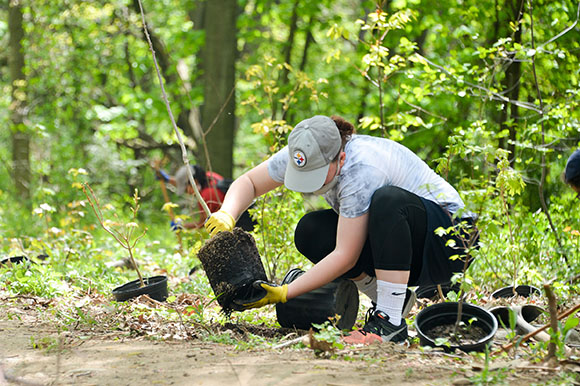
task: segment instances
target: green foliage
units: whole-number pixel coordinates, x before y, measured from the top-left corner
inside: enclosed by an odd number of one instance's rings
[[[101,205],[90,186],[86,183],[83,187],[83,191],[91,208],[96,216],[99,223],[104,230],[112,236],[123,249],[127,250],[132,265],[138,274],[141,287],[145,285],[141,274],[135,259],[134,253],[137,244],[146,234],[146,229],[140,230],[139,225],[136,221],[138,212],[140,207],[139,203],[140,199],[136,188],[133,197],[133,206],[130,208],[132,215],[128,222],[124,222],[117,217],[114,212],[115,221],[110,220],[104,216]]]
[[[289,269],[299,266],[305,266],[304,257],[295,249],[293,237],[294,233],[288,229],[293,229],[298,221],[306,212],[303,198],[301,194],[283,189],[277,189],[260,198],[257,202],[254,209],[250,210],[251,214],[260,221],[255,229],[256,242],[270,280],[279,281]]]
[[[246,79],[253,90],[261,87],[266,97],[262,100],[255,98],[255,93],[248,94],[247,98],[242,102],[242,106],[250,107],[262,119],[250,125],[254,134],[260,135],[267,148],[268,154],[272,154],[286,146],[286,138],[292,127],[284,120],[275,120],[271,117],[276,116],[277,105],[281,105],[281,112],[283,116],[298,103],[300,97],[306,97],[313,101],[318,102],[321,95],[317,87],[325,82],[324,80],[312,81],[304,72],[294,70],[288,63],[278,63],[275,58],[265,55],[264,60],[265,64],[253,65],[246,70]],[[293,234],[290,230],[306,212],[305,201],[302,194],[279,188],[258,198],[250,213],[258,223],[255,229],[256,242],[270,280],[279,281],[290,268],[304,264],[303,258],[294,247]],[[281,72],[287,70],[289,77],[288,84],[290,88],[284,94],[277,82]]]
[[[340,330],[329,320],[321,324],[317,324],[313,323],[312,326],[317,330],[313,335],[314,339],[318,342],[324,342],[326,347],[331,351],[344,348],[344,344],[342,342],[342,335]]]
[[[580,44],[577,35],[577,1],[525,2],[520,15],[501,2],[441,0],[436,7],[424,0],[385,2],[383,9],[374,1],[335,1],[297,2],[293,41],[291,36],[294,2],[240,1],[239,2],[236,113],[239,128],[236,135],[235,174],[239,175],[285,145],[287,134],[297,122],[314,114],[341,115],[355,123],[359,133],[387,137],[405,144],[459,190],[470,212],[477,214],[481,248],[471,251],[475,260],[461,282],[480,293],[514,282],[534,284],[553,279],[560,300],[577,293],[577,284],[566,281],[580,270],[580,219],[574,193],[559,179],[568,156],[580,143]],[[111,203],[120,218],[131,218],[132,193],[139,188],[142,206],[135,220],[149,229],[136,250],[144,272],[166,272],[177,279],[170,289],[178,293],[200,294],[206,301],[188,306],[189,320],[204,324],[210,320],[211,290],[202,273],[186,281],[188,269],[198,264],[194,255],[208,236],[203,232],[183,232],[183,249],[178,248],[176,236],[168,230],[168,216],[160,209],[164,203],[148,161],[153,158],[180,159],[171,125],[161,99],[148,47],[143,38],[140,17],[129,0],[62,2],[41,0],[25,3],[25,85],[29,108],[24,125],[31,138],[32,210],[15,194],[11,164],[11,130],[0,130],[0,252],[1,256],[28,255],[34,263],[0,268],[0,287],[9,293],[56,298],[95,292],[107,296],[112,288],[135,276],[131,270],[110,267],[111,262],[128,256],[91,220],[79,183],[90,182],[98,196]],[[192,108],[194,113],[204,100],[199,54],[205,39],[193,1],[164,0],[144,3],[149,25],[167,49],[168,64],[163,74],[175,114]],[[260,224],[254,235],[270,277],[277,281],[290,267],[310,264],[293,248],[293,228],[304,212],[320,205],[309,198],[280,188],[258,200],[252,212]],[[10,127],[11,89],[6,53],[0,53],[0,125]],[[66,325],[80,318],[90,325],[95,319],[80,307],[60,316]],[[0,8],[0,41],[6,45],[8,38],[6,8]],[[199,150],[195,133],[184,133],[189,149]],[[554,232],[540,201],[540,187],[553,222]],[[475,382],[484,383],[502,374],[488,372]],[[243,316],[256,323],[265,322],[249,312]],[[176,312],[165,311],[168,318],[177,318]],[[45,261],[35,258],[47,253]]]
[[[482,370],[468,379],[475,385],[497,385],[506,384],[506,379],[510,368],[501,368],[494,370],[490,370],[491,358],[489,351],[489,347],[486,347],[485,353],[480,354],[484,356],[484,364]]]

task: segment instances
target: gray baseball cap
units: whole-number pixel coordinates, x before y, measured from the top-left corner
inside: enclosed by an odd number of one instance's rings
[[[187,167],[184,165],[179,168],[174,177],[176,186],[176,193],[180,195],[184,194],[189,183],[189,179],[187,171]],[[195,178],[195,168],[190,165],[191,171],[194,178]]]
[[[319,115],[302,121],[295,126],[288,138],[289,161],[286,169],[284,183],[287,188],[291,190],[306,193],[311,193],[322,187],[326,179],[330,163],[336,156],[341,148],[341,136],[337,126],[331,118]]]

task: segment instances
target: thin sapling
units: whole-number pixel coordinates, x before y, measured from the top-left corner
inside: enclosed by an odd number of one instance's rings
[[[138,212],[140,207],[138,191],[136,188],[133,197],[133,205],[131,208],[132,216],[131,221],[126,223],[114,222],[104,218],[100,204],[92,188],[85,182],[82,187],[83,191],[101,226],[107,232],[118,242],[121,247],[127,250],[133,266],[139,277],[140,287],[145,287],[143,279],[134,257],[134,249],[137,243],[147,232],[146,227],[141,233],[137,233],[139,226],[136,221]]]

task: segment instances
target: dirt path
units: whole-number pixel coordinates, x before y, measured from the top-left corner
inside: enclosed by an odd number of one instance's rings
[[[424,355],[417,352],[406,352],[402,347],[388,346],[360,349],[334,359],[319,359],[308,349],[279,349],[263,348],[251,350],[236,350],[234,346],[194,341],[157,341],[130,339],[109,338],[97,335],[89,337],[76,333],[57,334],[44,327],[31,327],[22,321],[0,320],[0,360],[6,380],[24,384],[129,385],[143,384],[176,385],[375,385],[387,384],[408,385],[433,385],[468,384],[466,377],[474,375],[471,357],[449,357],[438,355]],[[539,379],[535,376],[520,375],[512,375],[507,383],[527,385]],[[0,376],[0,386],[3,380]]]

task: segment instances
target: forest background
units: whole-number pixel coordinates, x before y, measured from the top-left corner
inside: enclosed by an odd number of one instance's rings
[[[172,110],[192,160],[227,177],[236,177],[284,145],[287,133],[298,122],[315,114],[339,115],[354,123],[359,133],[390,138],[408,146],[459,190],[470,211],[477,213],[482,242],[465,282],[482,294],[503,285],[552,281],[562,300],[576,292],[575,277],[580,268],[580,221],[575,193],[560,179],[567,158],[580,142],[580,34],[578,1],[565,0],[397,0],[380,2],[360,0],[280,1],[252,0],[141,0],[147,25]],[[136,222],[148,232],[138,246],[138,258],[147,273],[161,271],[175,278],[186,277],[191,267],[198,265],[195,254],[208,236],[204,230],[181,233],[180,241],[170,229],[164,199],[152,163],[158,161],[171,174],[182,164],[182,155],[161,92],[152,55],[144,35],[139,0],[86,1],[6,0],[0,4],[0,58],[0,161],[0,252],[2,256],[25,255],[40,263],[29,270],[0,269],[1,281],[8,291],[47,296],[64,296],[70,288],[94,288],[105,293],[135,274],[110,265],[126,254],[100,229],[80,186],[87,181],[99,197],[107,217],[124,221],[130,217],[133,193],[138,189],[141,205]],[[259,200],[254,211],[260,225],[254,234],[270,278],[278,281],[291,266],[308,266],[294,248],[291,231],[304,211],[323,205],[320,201],[281,189]],[[203,276],[197,280],[173,280],[171,291],[209,293]],[[177,215],[195,217],[196,203],[171,193]]]

